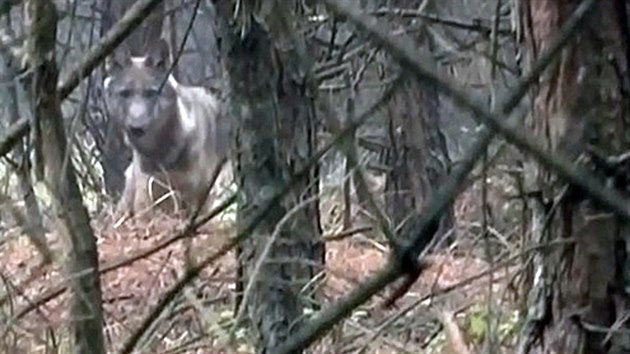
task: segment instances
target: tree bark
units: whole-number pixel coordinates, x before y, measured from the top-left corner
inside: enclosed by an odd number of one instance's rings
[[[554,247],[536,255],[529,264],[530,290],[528,296],[528,313],[518,349],[518,353],[624,353],[630,350],[627,321],[623,317],[628,310],[627,277],[624,272],[627,246],[626,226],[611,214],[585,197],[583,192],[571,186],[566,189],[551,172],[531,162],[532,172],[528,187],[539,196],[533,203],[529,242],[573,241],[567,245]],[[627,32],[627,20],[617,21],[621,12],[627,12],[623,1],[603,0],[598,2],[585,27],[542,78],[533,95],[533,113],[529,123],[532,131],[552,152],[561,151],[590,169],[615,188],[627,194],[627,172],[621,169],[625,163],[610,159],[630,149],[627,108],[628,103],[627,50],[628,42],[622,40]],[[526,48],[530,63],[545,49],[581,1],[526,0],[522,2],[522,8]],[[617,320],[622,331],[608,331]],[[544,218],[552,218],[548,227],[544,222]]]
[[[279,25],[285,9],[281,2],[273,2],[275,17],[255,16],[252,8],[243,9],[238,19],[233,21],[234,1],[216,3],[222,26],[220,33],[221,50],[230,89],[230,105],[235,127],[233,166],[235,178],[241,193],[237,216],[237,229],[244,229],[275,194],[313,156],[315,144],[314,111],[309,78],[304,74],[310,72],[298,58],[298,49],[290,39],[291,29]],[[239,248],[239,275],[237,290],[245,292],[237,295],[237,310],[243,308],[253,329],[258,353],[266,353],[284,342],[300,325],[304,302],[299,292],[322,268],[324,247],[319,238],[321,234],[317,204],[311,197],[317,195],[317,172],[315,168],[308,179],[295,187],[279,205],[273,206],[268,216]],[[287,220],[283,220],[288,212],[292,214]]]
[[[41,254],[42,258],[42,264],[49,264],[52,260],[52,253],[48,246],[45,233],[42,214],[36,198],[30,174],[30,170],[31,164],[24,143],[18,143],[13,154],[13,159],[18,163],[16,171],[22,199],[26,208],[26,218],[16,210],[14,214],[23,222],[22,227],[33,244]],[[9,101],[9,122],[14,125],[20,119],[18,90],[15,83],[7,86],[6,91],[6,95]],[[6,61],[3,70],[14,79],[18,76],[18,70],[11,65],[10,61]],[[10,31],[12,31],[12,26],[10,13],[6,15],[6,24]]]
[[[437,92],[416,82],[407,82],[388,106],[388,131],[390,147],[387,156],[387,162],[391,169],[387,176],[386,187],[386,200],[388,213],[394,225],[398,225],[405,221],[410,215],[421,213],[426,202],[430,198],[435,187],[440,185],[447,176],[450,159],[446,146],[445,139],[439,123],[439,98]],[[449,208],[443,218],[438,236],[453,228],[454,218],[452,208]]]
[[[388,127],[389,148],[387,154],[387,164],[391,169],[387,176],[385,189],[387,210],[393,224],[398,226],[413,214],[421,213],[426,203],[431,197],[434,189],[441,184],[449,173],[450,159],[440,121],[440,98],[436,89],[421,84],[414,80],[408,80],[388,106]],[[454,224],[453,208],[449,208],[443,216],[436,238],[451,230]],[[397,0],[389,3],[391,7],[417,9],[423,1],[412,0]],[[418,46],[430,51],[431,47],[422,30],[417,39]],[[399,70],[393,64],[393,70]]]
[[[25,17],[29,30],[26,46],[27,50],[28,64],[33,71],[30,81],[34,94],[34,119],[31,125],[34,130],[38,124],[41,128],[41,138],[44,166],[44,177],[53,195],[53,206],[60,234],[66,236],[67,248],[67,269],[72,291],[72,305],[71,310],[74,353],[105,353],[102,325],[103,321],[97,249],[94,235],[89,222],[89,216],[83,204],[82,198],[75,174],[69,146],[67,146],[57,84],[59,72],[56,66],[55,52],[58,16],[55,4],[50,0],[31,0],[26,3]]]

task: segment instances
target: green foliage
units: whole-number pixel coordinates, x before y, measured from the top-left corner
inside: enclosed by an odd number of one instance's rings
[[[515,310],[510,310],[500,315],[498,323],[496,317],[498,314],[493,314],[493,318],[490,318],[488,312],[488,308],[486,304],[476,304],[467,314],[467,320],[464,329],[469,336],[470,339],[476,343],[481,343],[487,334],[489,320],[494,321],[492,328],[497,332],[496,334],[498,341],[502,343],[509,342],[512,336],[518,333],[518,330],[520,326],[519,316],[519,312]]]
[[[488,318],[487,307],[483,306],[474,306],[470,313],[468,315],[466,329],[472,340],[476,342],[481,342],[486,334]]]
[[[232,330],[236,324],[233,311],[229,309],[224,309],[219,312],[209,311],[204,314],[206,318],[206,323],[210,323],[212,328],[208,329],[218,338],[219,342],[228,344],[239,353],[255,353],[254,347],[250,339],[250,334],[248,330],[245,326],[239,325],[233,332]]]

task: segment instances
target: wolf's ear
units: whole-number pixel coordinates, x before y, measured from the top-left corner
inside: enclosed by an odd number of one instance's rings
[[[109,92],[110,85],[113,77],[109,76],[105,78],[103,82],[103,85],[106,92]]]
[[[146,57],[145,61],[145,65],[157,69],[166,69],[168,64],[169,58],[169,49],[165,39],[161,39],[153,45],[149,47]]]
[[[106,60],[106,70],[108,74],[113,74],[119,71],[123,68],[131,64],[131,53],[128,47],[124,45],[119,45],[114,51]]]

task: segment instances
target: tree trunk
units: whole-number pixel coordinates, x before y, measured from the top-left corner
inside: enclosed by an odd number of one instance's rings
[[[26,48],[30,67],[33,71],[30,83],[34,93],[34,120],[31,128],[35,130],[38,124],[41,128],[41,142],[43,146],[44,176],[53,196],[53,205],[60,235],[66,236],[67,248],[67,268],[72,294],[71,318],[75,353],[105,353],[102,325],[103,321],[97,249],[94,235],[89,222],[89,217],[83,203],[70,155],[70,147],[66,145],[66,140],[59,97],[57,92],[58,74],[55,54],[58,14],[55,4],[50,0],[30,0],[25,4],[26,8],[25,18],[29,29]]]
[[[387,176],[385,189],[387,210],[393,224],[398,226],[413,214],[421,213],[426,203],[431,197],[433,190],[442,183],[448,174],[451,161],[440,122],[439,111],[440,100],[437,90],[409,79],[388,104],[388,125],[389,149],[387,155],[387,164],[391,169]],[[454,223],[454,217],[452,207],[443,216],[436,238],[450,231]],[[417,9],[424,1],[410,0],[397,0],[389,3],[391,7]],[[425,39],[426,35],[421,31],[417,38],[418,46],[430,50],[430,43]]]
[[[450,161],[444,136],[439,125],[439,99],[436,91],[411,80],[404,85],[399,91],[388,106],[388,122],[389,148],[387,162],[391,169],[387,176],[386,189],[386,200],[388,213],[394,225],[398,225],[405,221],[412,214],[421,213],[426,201],[431,198],[432,190],[440,185],[447,175]],[[453,227],[454,218],[452,208],[449,208],[448,212],[443,216],[438,235],[442,235]]]
[[[540,197],[534,201],[530,229],[530,242],[573,241],[568,244],[554,246],[535,256],[529,264],[530,290],[528,298],[528,314],[519,345],[519,353],[624,353],[630,350],[627,321],[624,317],[628,310],[627,280],[624,271],[627,245],[626,226],[606,210],[588,200],[582,192],[571,186],[566,190],[552,173],[532,163],[532,176],[529,185]],[[584,28],[541,79],[534,93],[533,112],[530,122],[533,132],[548,148],[550,152],[561,151],[590,169],[613,187],[626,191],[628,177],[625,163],[609,159],[628,150],[630,146],[627,124],[628,51],[626,10],[624,1],[600,0]],[[581,1],[526,0],[521,2],[527,53],[532,62],[548,45]],[[619,320],[620,331],[608,332],[615,322]],[[548,217],[552,220],[547,227],[543,220]]]
[[[234,174],[241,194],[237,216],[237,229],[242,230],[265,208],[270,198],[301,169],[313,154],[315,145],[314,111],[308,77],[304,76],[308,71],[299,60],[298,52],[302,48],[295,48],[289,37],[291,29],[278,25],[284,15],[284,5],[274,8],[275,17],[263,24],[257,21],[265,21],[264,16],[253,16],[253,9],[242,9],[238,21],[233,21],[234,2],[227,2],[217,2],[217,8],[222,24],[220,39],[222,54],[231,92],[231,111],[235,123]],[[258,353],[266,353],[285,341],[299,326],[304,304],[299,292],[321,269],[324,248],[320,240],[320,228],[317,201],[310,197],[317,195],[317,172],[315,168],[306,180],[297,185],[279,204],[274,206],[239,249],[239,276],[237,289],[245,292],[237,295],[237,310],[245,311],[254,332]],[[285,220],[287,212],[293,214]]]
[[[49,264],[52,260],[52,253],[48,246],[46,238],[42,215],[34,190],[30,173],[31,164],[26,151],[25,144],[21,142],[17,144],[14,154],[12,156],[17,163],[17,174],[21,196],[25,206],[27,218],[16,210],[15,215],[23,222],[22,227],[33,244],[41,254],[42,258],[42,264]],[[19,97],[16,82],[6,86],[6,96],[9,102],[9,123],[16,123],[20,118]],[[8,61],[3,68],[6,73],[11,76],[13,82],[18,75],[18,71]],[[12,31],[12,27],[10,12],[6,16],[6,24],[10,31]]]

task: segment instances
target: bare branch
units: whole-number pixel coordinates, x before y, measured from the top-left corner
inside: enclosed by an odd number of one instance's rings
[[[70,328],[73,337],[72,350],[78,352],[105,353],[100,280],[98,273],[98,253],[95,239],[86,208],[83,204],[72,161],[65,161],[64,156],[69,149],[63,124],[62,113],[56,90],[58,73],[55,55],[55,41],[57,33],[58,20],[56,6],[52,0],[29,0],[26,5],[29,33],[26,43],[28,49],[29,67],[33,68],[35,77],[40,78],[33,83],[34,100],[32,130],[41,129],[46,184],[51,190],[57,230],[64,240],[64,245],[68,253],[66,269],[71,276],[69,287],[72,291],[72,297],[70,303],[70,313],[75,321]]]
[[[8,127],[4,134],[0,135],[0,157],[6,155],[18,141],[28,134],[30,129],[29,122],[26,118],[22,118]]]
[[[60,100],[63,100],[77,87],[81,80],[90,75],[93,70],[134,30],[139,26],[142,22],[163,0],[139,0],[131,7],[117,23],[114,27],[109,30],[101,39],[84,57],[83,61],[79,62],[60,83],[58,88]]]
[[[470,22],[456,19],[448,19],[435,15],[427,14],[423,11],[414,9],[396,8],[382,8],[372,12],[373,15],[378,16],[399,16],[403,18],[418,18],[424,21],[450,27],[456,29],[474,32],[478,32],[486,34],[490,34],[493,30],[493,24],[490,20],[480,19],[474,19]],[[497,33],[503,36],[507,36],[512,35],[512,31],[508,29],[496,28]]]

